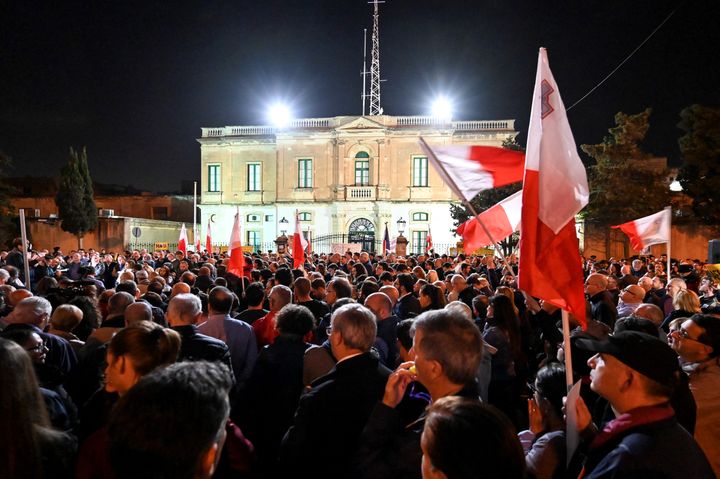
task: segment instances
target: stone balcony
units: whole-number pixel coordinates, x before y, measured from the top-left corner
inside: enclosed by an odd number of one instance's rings
[[[345,188],[344,201],[375,201],[377,198],[377,186],[346,186]]]

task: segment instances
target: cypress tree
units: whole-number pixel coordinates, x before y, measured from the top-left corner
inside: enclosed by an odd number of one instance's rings
[[[97,211],[94,202],[92,184],[87,163],[86,150],[80,155],[71,147],[68,162],[61,170],[60,183],[56,199],[62,229],[77,236],[78,240],[78,247],[82,249],[82,239],[86,232],[93,230],[97,225]]]

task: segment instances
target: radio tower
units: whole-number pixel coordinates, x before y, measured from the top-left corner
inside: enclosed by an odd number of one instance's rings
[[[380,105],[380,81],[379,38],[379,3],[385,3],[382,1],[374,0],[368,3],[374,3],[372,42],[371,59],[371,69],[370,74],[371,78],[370,93],[370,102],[369,115],[381,115],[383,111]]]

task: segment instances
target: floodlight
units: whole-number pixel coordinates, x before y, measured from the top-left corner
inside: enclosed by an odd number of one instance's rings
[[[270,108],[268,112],[268,116],[271,123],[278,128],[282,128],[288,126],[291,120],[292,115],[289,109],[286,105],[279,103],[274,103]]]
[[[447,97],[443,96],[438,96],[433,102],[431,106],[431,115],[436,118],[443,120],[448,121],[452,118],[452,103]]]

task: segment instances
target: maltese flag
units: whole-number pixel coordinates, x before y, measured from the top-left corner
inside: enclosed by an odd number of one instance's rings
[[[523,180],[523,167],[525,156],[523,152],[504,148],[485,146],[466,146],[460,145],[440,146],[431,148],[421,138],[421,146],[427,155],[430,161],[448,186],[461,198],[470,201],[481,191],[519,182]]]
[[[187,256],[187,249],[188,241],[186,228],[185,223],[183,223],[181,229],[178,242],[178,250],[183,252],[184,256]]]
[[[670,241],[671,222],[671,208],[669,207],[657,213],[622,224],[611,227],[622,230],[629,238],[634,250],[640,251],[654,244],[667,243]]]
[[[480,219],[491,234],[491,240],[476,218],[469,219],[457,228],[456,232],[463,237],[463,247],[466,252],[472,252],[484,246],[492,244],[493,240],[500,241],[519,229],[521,217],[522,203],[522,189],[478,215]]]
[[[299,214],[296,210],[296,224],[295,233],[293,239],[293,268],[299,268],[305,265],[305,250],[308,248],[309,244],[307,240],[302,233],[300,223]]]
[[[584,327],[585,323],[585,313],[584,280],[575,225],[575,216],[588,203],[589,193],[585,168],[579,157],[558,87],[550,70],[545,48],[540,48],[528,135],[522,201],[519,256],[519,289],[524,290],[528,295],[540,298],[573,314]]]
[[[242,238],[240,222],[239,212],[236,212],[233,227],[229,244],[230,260],[228,266],[227,271],[239,277],[244,276],[245,258],[242,246]]]
[[[211,223],[209,219],[208,222],[206,233],[206,250],[209,255],[212,255],[213,250],[212,247]]]

